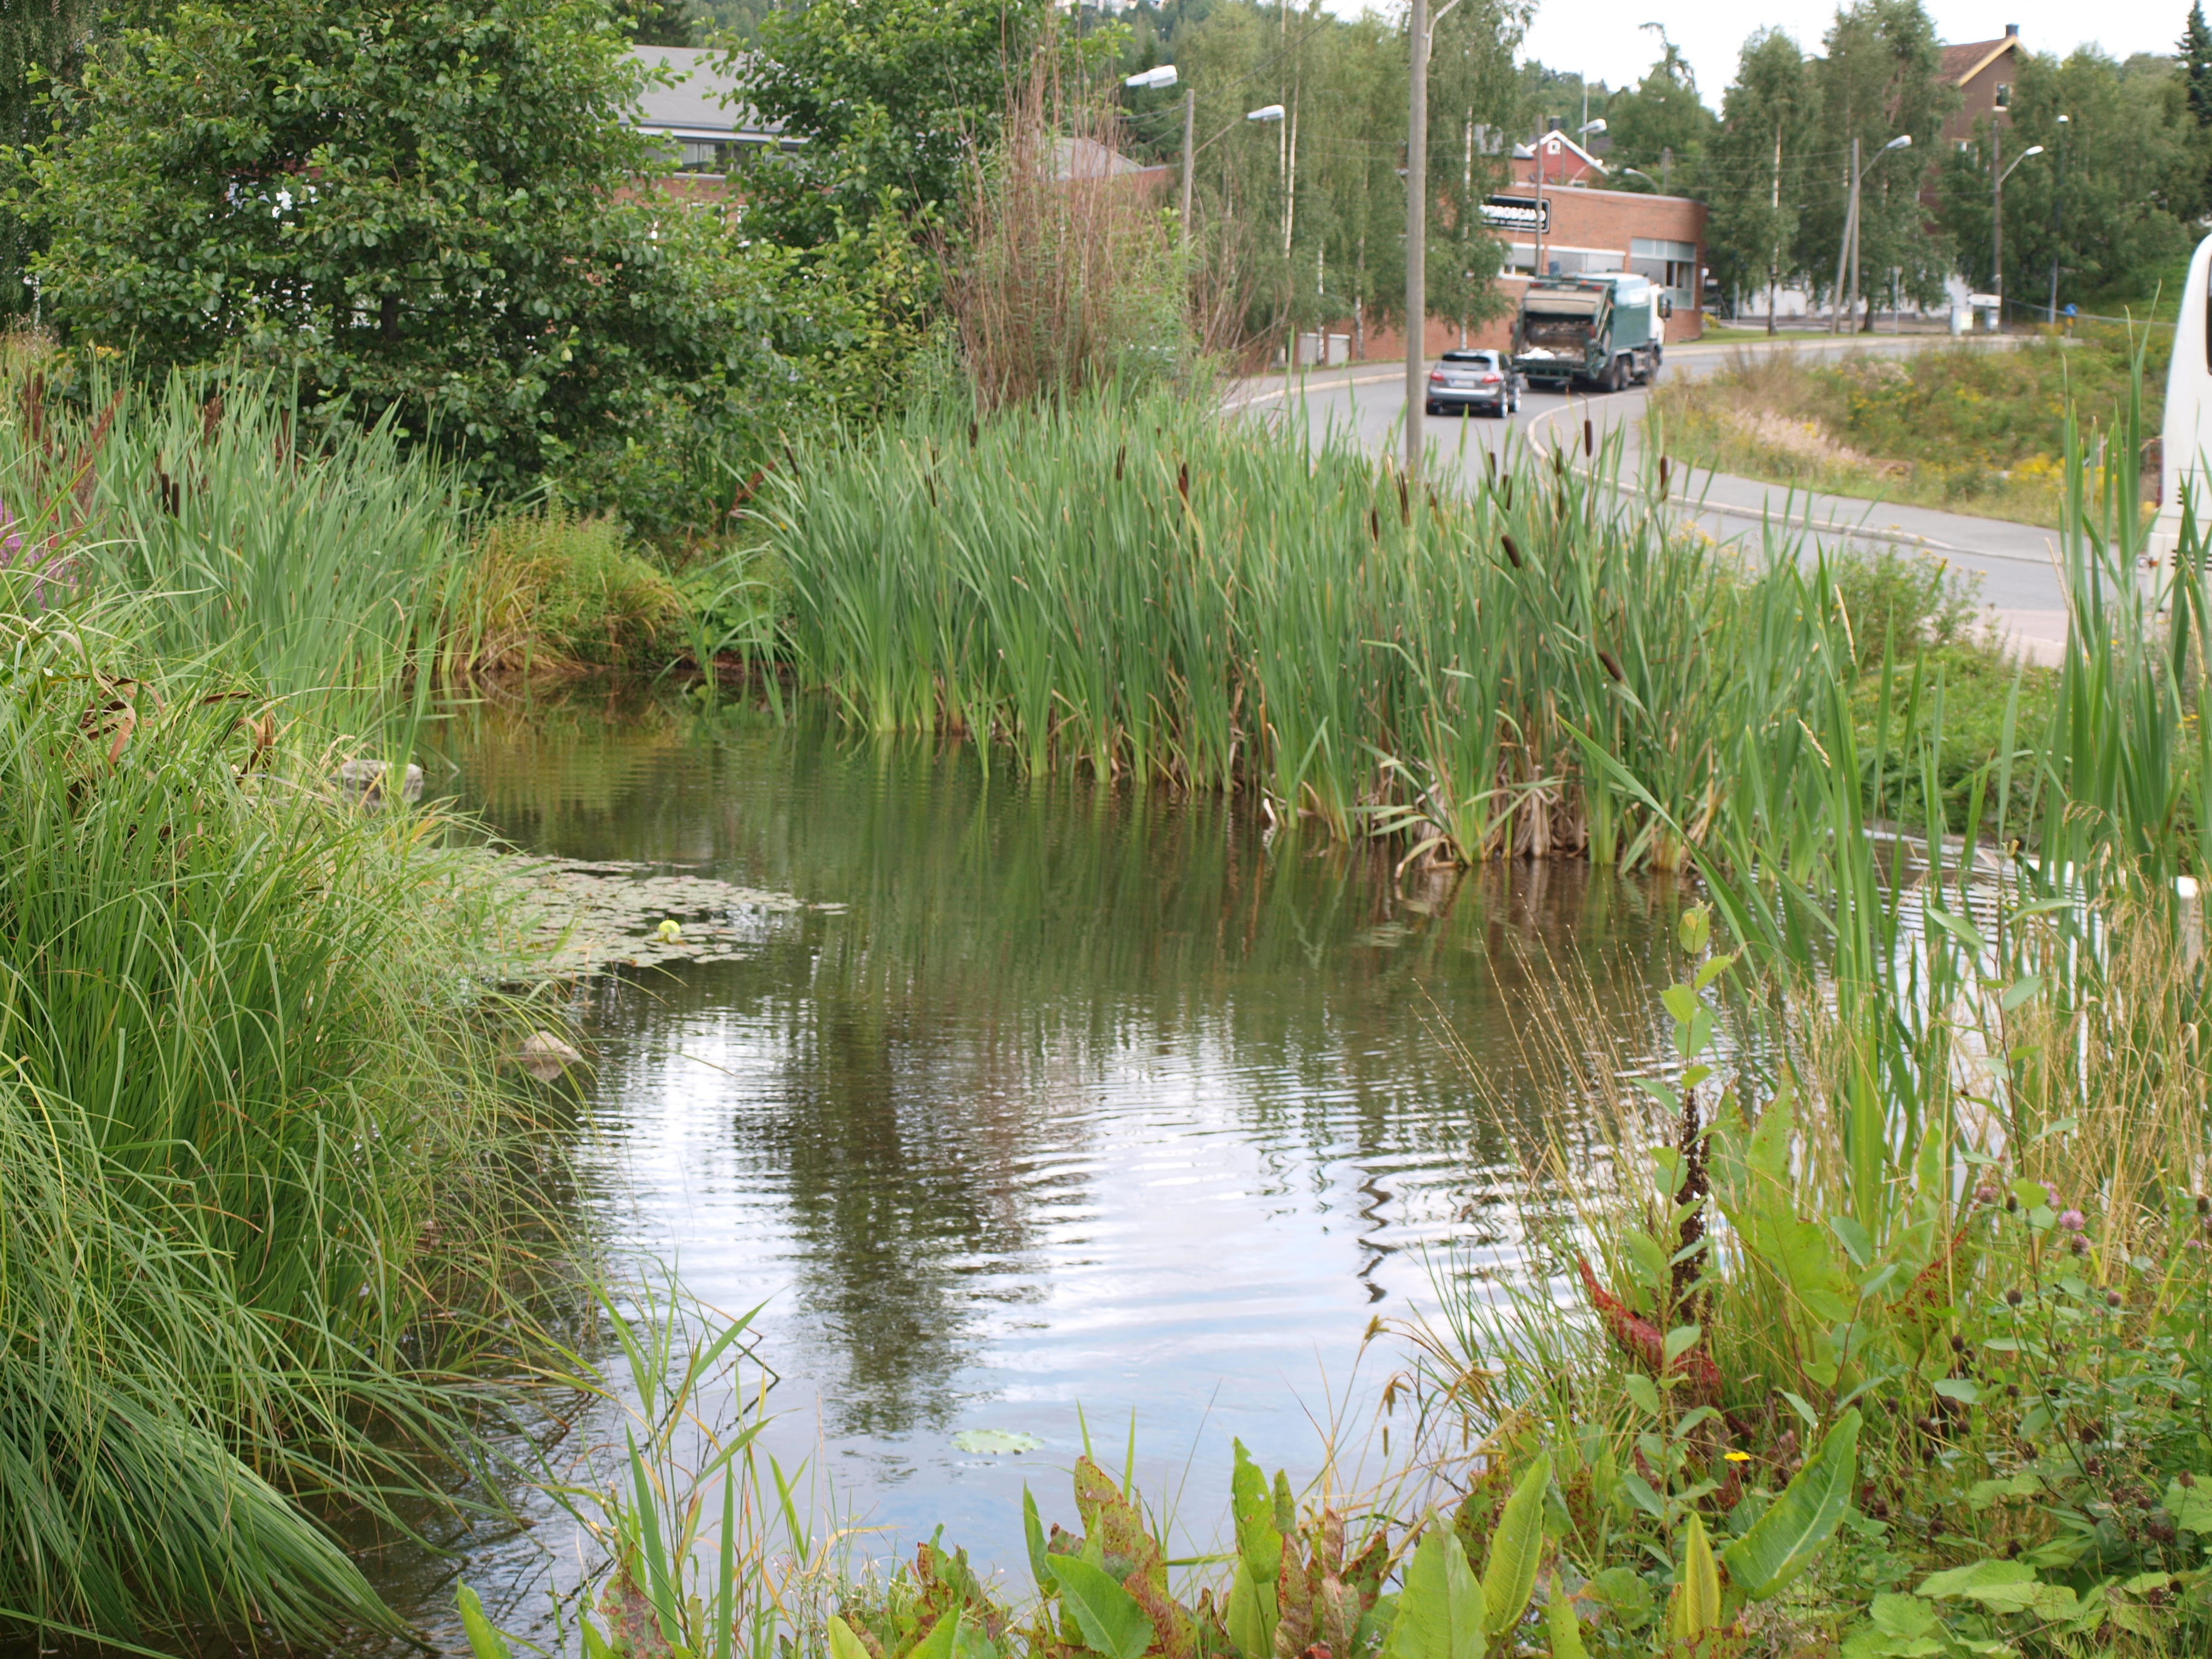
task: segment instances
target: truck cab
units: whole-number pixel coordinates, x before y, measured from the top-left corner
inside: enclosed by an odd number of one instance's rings
[[[1644,276],[1626,272],[1586,272],[1575,276],[1538,278],[1526,290],[1516,323],[1512,346],[1514,367],[1531,385],[1546,385],[1563,392],[1577,385],[1613,391],[1653,380],[1662,362],[1664,320],[1672,309],[1666,295]]]

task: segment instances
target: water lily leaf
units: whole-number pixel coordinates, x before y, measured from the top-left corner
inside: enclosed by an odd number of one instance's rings
[[[1042,1449],[1046,1443],[1041,1437],[1026,1432],[994,1430],[966,1430],[953,1435],[953,1443],[957,1449],[972,1454],[990,1455],[1016,1455]]]

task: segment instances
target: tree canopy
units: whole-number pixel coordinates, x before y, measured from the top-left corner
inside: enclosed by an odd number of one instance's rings
[[[37,262],[50,313],[73,331],[125,349],[146,369],[238,356],[295,369],[312,394],[370,418],[388,410],[412,436],[435,438],[491,487],[513,490],[672,401],[694,406],[773,371],[776,337],[793,326],[774,300],[773,251],[740,257],[718,214],[687,212],[629,191],[651,158],[624,120],[641,88],[623,35],[595,0],[185,0],[161,29],[129,29],[101,44],[64,100],[65,133],[34,165],[52,245]]]

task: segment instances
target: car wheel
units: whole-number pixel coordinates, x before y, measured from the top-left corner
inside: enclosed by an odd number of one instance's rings
[[[1425,404],[1425,413],[1431,416],[1437,416],[1441,415],[1443,411],[1440,405],[1434,402],[1430,402]]]

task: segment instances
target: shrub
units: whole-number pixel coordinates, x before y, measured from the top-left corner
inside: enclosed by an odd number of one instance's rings
[[[460,646],[452,667],[486,671],[532,667],[557,672],[574,667],[636,665],[665,657],[665,642],[689,611],[686,600],[672,580],[653,563],[626,548],[622,526],[611,517],[580,518],[558,507],[509,514],[491,524],[477,543],[475,565],[448,633]]]
[[[494,1395],[466,1380],[535,1347],[527,1297],[543,1270],[518,1243],[526,1226],[549,1239],[515,1174],[526,1129],[490,1078],[497,1022],[476,996],[441,857],[405,818],[341,805],[321,783],[329,763],[247,680],[204,666],[164,670],[145,648],[135,600],[25,616],[21,573],[0,572],[0,1046],[9,1058],[0,1095],[0,1603],[9,1613],[125,1638],[208,1625],[301,1642],[347,1625],[395,1626],[355,1567],[293,1501],[357,1503],[395,1526],[398,1502],[445,1500],[429,1450],[461,1451]]]

